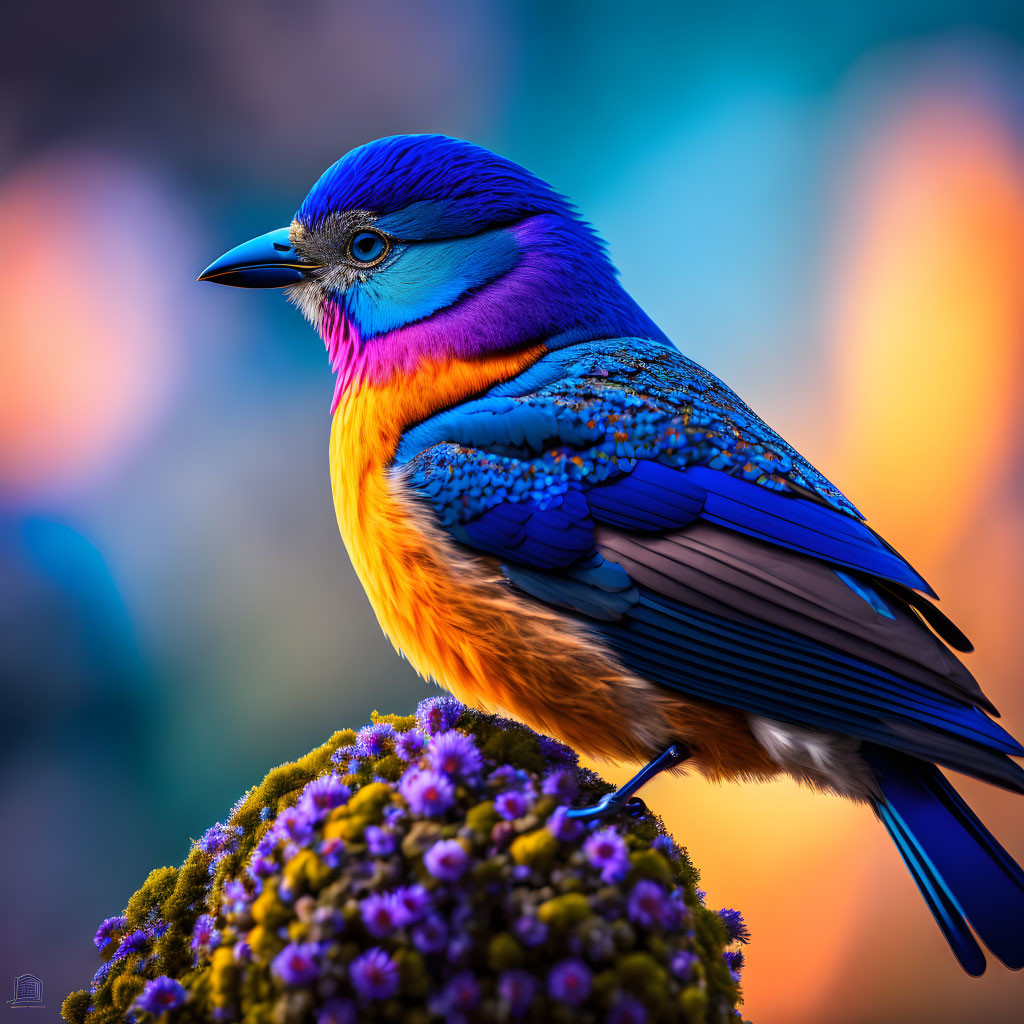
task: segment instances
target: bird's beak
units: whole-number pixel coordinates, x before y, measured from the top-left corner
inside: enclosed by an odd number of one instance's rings
[[[289,228],[281,228],[261,235],[231,249],[208,266],[199,277],[198,281],[210,281],[220,284],[248,288],[277,288],[293,285],[303,280],[304,271],[315,268],[321,265],[301,259],[289,241]]]

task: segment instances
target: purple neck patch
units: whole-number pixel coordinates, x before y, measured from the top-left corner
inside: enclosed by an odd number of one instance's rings
[[[345,307],[343,297],[325,300],[320,329],[336,381],[331,410],[335,412],[343,395],[353,386],[384,383],[396,374],[411,376],[425,360],[466,360],[503,351],[512,351],[555,338],[559,345],[605,337],[634,336],[664,341],[664,335],[618,284],[613,267],[604,256],[582,242],[577,224],[554,215],[539,215],[511,228],[522,251],[517,265],[483,287],[465,293],[458,301],[428,317],[365,340],[355,319]]]

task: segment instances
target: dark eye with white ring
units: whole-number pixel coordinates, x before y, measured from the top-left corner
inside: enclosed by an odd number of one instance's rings
[[[349,255],[353,262],[365,266],[371,266],[377,264],[387,255],[390,248],[389,240],[383,235],[375,231],[363,231],[354,235],[349,244]]]

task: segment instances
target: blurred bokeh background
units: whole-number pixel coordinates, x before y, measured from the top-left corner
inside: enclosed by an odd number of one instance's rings
[[[285,3],[257,0],[152,4],[44,0],[7,7],[0,39],[0,657],[3,785],[0,789],[0,986],[24,971],[43,978],[51,1011],[95,970],[90,934],[158,864],[181,863],[190,843],[271,766],[382,710],[407,710],[425,690],[380,634],[336,534],[326,465],[331,382],[320,342],[279,295],[196,285],[195,274],[230,245],[285,223],[322,168],[352,146],[387,133],[439,131],[475,140],[525,164],[572,197],[608,239],[627,286],[682,349],[724,378],[843,488],[930,580],[979,648],[970,663],[1016,734],[1024,734],[1021,609],[1024,592],[1024,9],[990,0],[697,5],[519,2]],[[647,795],[702,867],[711,903],[743,908],[754,934],[746,976],[746,1014],[760,1024],[1022,1020],[1024,978],[994,965],[979,982],[961,975],[886,837],[868,812],[785,785],[715,788],[695,779],[659,781]],[[1024,857],[1024,813],[1019,798],[965,781],[964,792],[1018,858]]]

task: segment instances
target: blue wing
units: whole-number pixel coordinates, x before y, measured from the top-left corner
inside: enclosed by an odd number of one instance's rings
[[[632,670],[670,689],[775,719],[842,732],[1020,789],[1024,775],[1008,758],[1024,750],[980,709],[994,711],[965,667],[922,625],[921,616],[951,643],[965,648],[967,639],[918,592],[933,593],[917,572],[866,525],[849,501],[717,379],[672,349],[636,339],[615,339],[574,346],[551,353],[520,377],[469,403],[441,414],[407,432],[395,458],[410,485],[432,505],[441,524],[462,544],[498,558],[510,583],[536,598],[568,609],[600,630]]]

